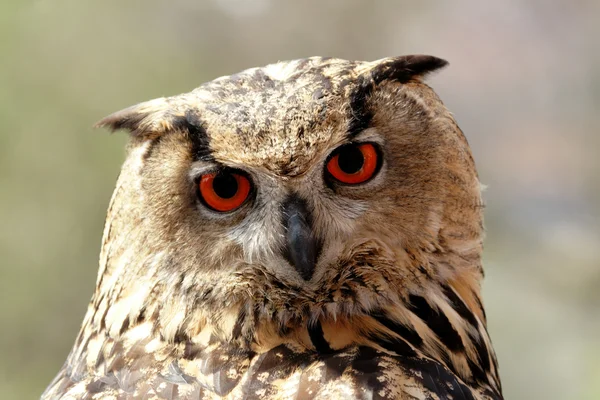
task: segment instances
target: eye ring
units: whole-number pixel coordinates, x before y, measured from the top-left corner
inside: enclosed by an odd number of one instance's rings
[[[327,162],[326,167],[327,171],[332,178],[344,184],[353,185],[364,183],[373,177],[377,171],[380,164],[379,159],[379,152],[373,143],[363,143],[361,144],[350,144],[338,148]]]
[[[205,174],[201,176],[198,184],[199,192],[204,204],[213,211],[222,212],[228,212],[233,211],[243,205],[250,195],[251,187],[250,179],[241,173],[227,170],[217,172]]]

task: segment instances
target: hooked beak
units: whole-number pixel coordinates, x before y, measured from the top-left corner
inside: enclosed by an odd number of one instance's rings
[[[291,194],[285,202],[283,208],[283,222],[286,229],[284,256],[287,260],[296,270],[303,279],[307,281],[312,278],[315,268],[322,246],[322,242],[316,238],[312,230],[312,217],[307,208],[306,202],[295,194]]]

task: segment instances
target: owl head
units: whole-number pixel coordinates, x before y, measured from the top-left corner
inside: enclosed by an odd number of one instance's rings
[[[373,62],[355,62],[330,58],[311,58],[275,64],[216,79],[188,93],[138,104],[103,119],[98,126],[131,131],[129,150],[108,212],[95,299],[98,304],[110,298],[110,308],[89,318],[115,334],[142,320],[152,319],[162,338],[175,341],[195,336],[208,323],[216,336],[268,346],[291,338],[308,347],[317,347],[311,329],[316,325],[330,337],[327,346],[340,348],[358,340],[354,331],[333,340],[326,327],[353,323],[363,331],[368,328],[360,317],[421,298],[431,302],[457,293],[474,315],[484,318],[479,298],[482,228],[480,187],[469,146],[450,113],[422,77],[447,64],[439,58],[418,55],[384,59]]]

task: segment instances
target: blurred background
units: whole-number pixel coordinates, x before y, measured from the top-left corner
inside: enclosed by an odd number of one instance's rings
[[[499,360],[506,399],[600,399],[600,366],[600,145],[600,1],[593,0],[477,2],[318,0],[292,1],[260,0],[145,0],[84,2],[79,0],[3,0],[0,4],[0,399],[32,399],[38,397],[63,363],[71,347],[94,287],[105,211],[123,158],[127,134],[93,130],[91,126],[104,115],[144,100],[188,91],[206,80],[275,61],[317,55],[366,60],[412,53],[428,53],[447,59],[451,65],[428,80],[455,115],[470,142],[486,192],[486,277],[484,292],[490,329]]]

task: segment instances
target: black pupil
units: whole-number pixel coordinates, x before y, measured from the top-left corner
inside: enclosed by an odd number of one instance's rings
[[[359,171],[363,167],[364,161],[364,157],[360,149],[356,146],[348,146],[340,151],[338,158],[338,164],[340,168],[344,173],[349,174],[353,174]]]
[[[228,199],[232,197],[236,194],[238,190],[238,186],[237,181],[234,176],[230,173],[220,173],[214,178],[213,183],[213,188],[216,194],[221,198]]]

